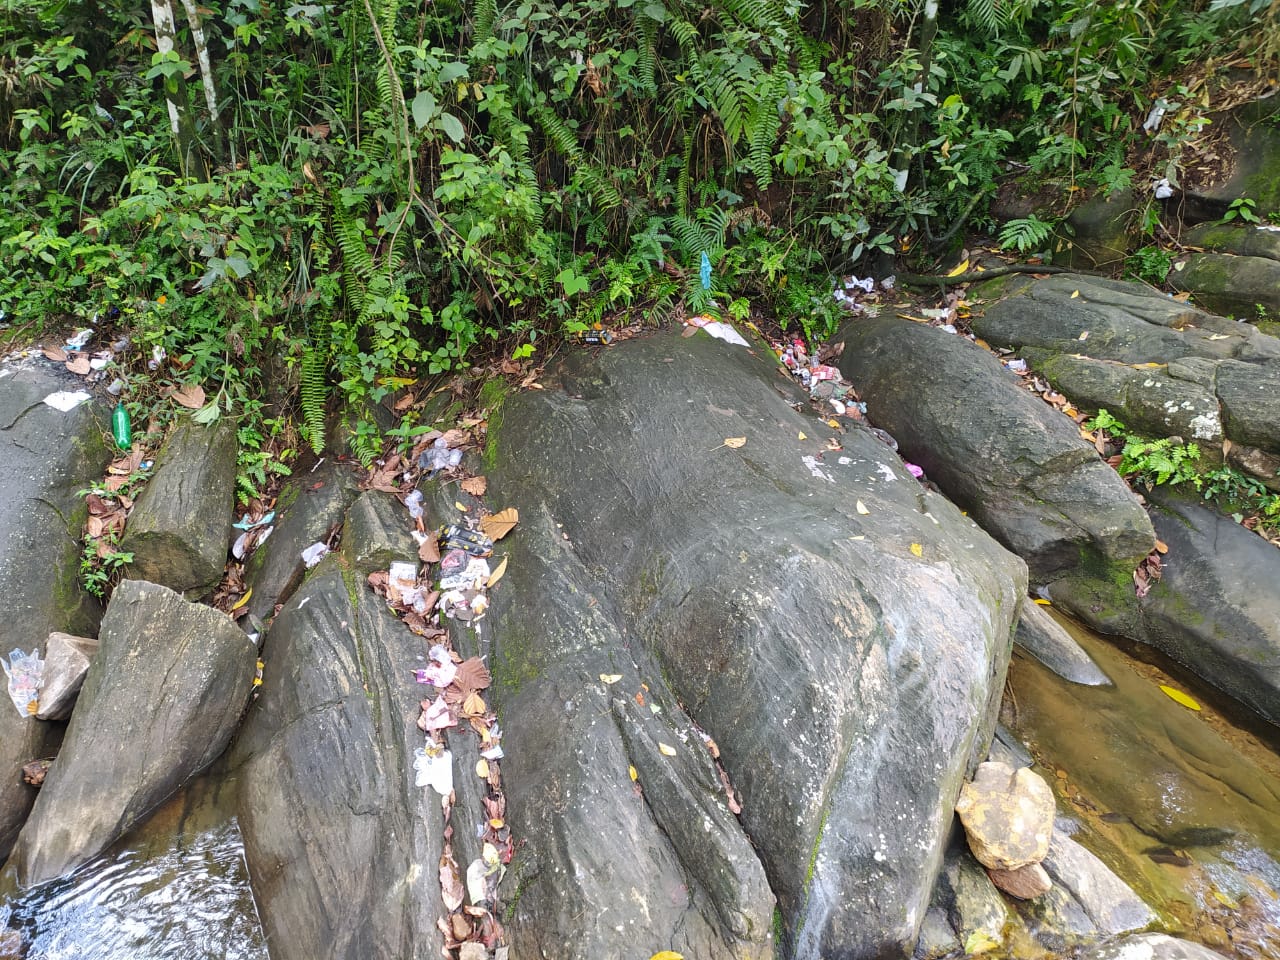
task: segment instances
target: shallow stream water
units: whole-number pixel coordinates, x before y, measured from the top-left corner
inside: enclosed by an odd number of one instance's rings
[[[1028,744],[1059,798],[1059,810],[1079,822],[1075,839],[1099,856],[1159,914],[1172,933],[1205,943],[1226,956],[1255,960],[1280,957],[1280,758],[1275,749],[1280,732],[1259,725],[1250,732],[1221,711],[1232,707],[1201,684],[1164,671],[1178,669],[1169,663],[1139,661],[1065,617],[1057,617],[1108,675],[1115,686],[1089,688],[1062,680],[1033,658],[1018,651],[1011,666],[1003,713],[1004,722]],[[1188,694],[1201,709],[1194,711],[1167,696],[1161,684]]]
[[[0,908],[0,918],[10,908],[9,924],[21,930],[28,947],[26,960],[267,960],[268,954],[249,885],[239,829],[229,811],[230,789],[214,787],[212,777],[200,780],[161,807],[145,825],[71,877],[47,885]]]

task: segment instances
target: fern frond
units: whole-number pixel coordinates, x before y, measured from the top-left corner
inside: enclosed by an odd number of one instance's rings
[[[691,130],[685,130],[682,160],[677,176],[677,189],[676,204],[677,212],[682,216],[688,213],[688,200],[692,178],[691,167],[693,143],[693,138]]]
[[[475,0],[473,7],[474,37],[473,43],[478,45],[493,39],[497,12],[496,0]]]
[[[636,15],[636,24],[640,36],[638,48],[637,73],[642,88],[651,94],[657,94],[656,65],[658,22],[640,10]]]
[[[302,414],[302,433],[316,455],[320,455],[323,451],[325,440],[325,410],[328,397],[327,374],[327,365],[324,352],[313,344],[308,344],[304,351],[300,367],[300,394]]]
[[[560,116],[548,108],[541,108],[535,112],[544,132],[560,154],[569,164],[575,176],[581,181],[593,198],[600,212],[605,212],[622,205],[622,196],[616,186],[601,169],[593,163],[579,144],[577,135]]]

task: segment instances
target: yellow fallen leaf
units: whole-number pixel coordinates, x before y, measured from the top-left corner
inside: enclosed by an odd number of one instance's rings
[[[663,742],[659,742],[659,748],[661,753],[666,756],[671,757],[676,756],[676,749]]]
[[[254,589],[250,587],[243,596],[242,595],[230,609],[232,612],[239,609],[245,605],[251,597]]]
[[[461,512],[467,513],[468,507],[457,501],[456,500],[454,505],[457,510]]]
[[[746,442],[746,437],[737,437],[735,438],[726,438],[723,443],[724,446],[734,449],[742,448]]]
[[[632,782],[638,782],[638,772],[633,765],[629,765],[628,769],[630,778]]]
[[[856,500],[856,510],[859,515],[869,515],[870,511],[861,500]]]
[[[654,954],[649,960],[684,960],[683,955],[673,951],[665,950]]]
[[[1168,553],[1168,548],[1167,544],[1157,538],[1155,545],[1155,550],[1162,555]]]
[[[826,424],[834,429],[838,429],[840,425],[834,418],[832,418],[825,421]]]
[[[911,553],[917,557],[922,557],[923,553],[922,545],[918,543],[912,543],[910,546]]]
[[[1160,685],[1160,689],[1169,697],[1180,705],[1197,712],[1201,711],[1201,707],[1198,702],[1186,694],[1174,688],[1164,685]]]
[[[496,830],[502,829],[505,824],[503,818],[490,818],[489,823],[488,821],[490,827]]]
[[[606,684],[613,684],[618,682],[622,679],[622,675],[614,674],[603,674],[603,673],[598,676],[602,682]]]
[[[1078,415],[1078,412],[1072,405],[1068,404],[1062,408],[1062,412],[1069,417],[1073,418]]]
[[[806,440],[807,438],[806,434],[802,430],[798,434],[798,440]]]
[[[482,779],[488,779],[490,773],[488,763],[486,759],[482,757],[477,762],[475,768],[476,775]]]
[[[1074,290],[1070,296],[1070,298],[1074,299],[1079,297],[1080,293],[1078,289]]]
[[[1084,341],[1088,339],[1090,332],[1086,330],[1081,333],[1078,338],[1079,341]]]
[[[497,513],[483,517],[480,522],[481,531],[492,540],[497,541],[505,537],[517,524],[519,520],[518,509],[509,507]]]
[[[1041,598],[1036,598],[1034,601],[1035,604],[1046,606],[1050,606],[1052,604],[1049,600]]]
[[[486,587],[492,587],[501,580],[505,573],[508,565],[509,556],[504,556],[492,573],[486,583]]]
[[[963,260],[955,267],[947,273],[947,277],[955,277],[967,271],[969,267],[969,261],[967,258]]]

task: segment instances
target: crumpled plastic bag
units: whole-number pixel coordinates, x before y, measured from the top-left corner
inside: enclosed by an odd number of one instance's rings
[[[22,717],[34,716],[38,708],[38,694],[43,674],[44,662],[40,657],[38,648],[27,654],[20,649],[13,649],[7,662],[0,656],[0,664],[8,678],[8,688],[10,697]]]
[[[749,347],[749,343],[729,324],[704,315],[689,318],[685,321],[686,325],[700,328],[713,337],[732,344]]]
[[[69,717],[94,655],[99,647],[99,640],[55,632],[48,637],[42,682],[39,692],[37,719],[56,720]]]
[[[421,453],[418,462],[420,468],[433,474],[441,470],[456,467],[461,462],[462,454],[462,449],[449,449],[448,445],[443,437],[438,437],[432,445]]]

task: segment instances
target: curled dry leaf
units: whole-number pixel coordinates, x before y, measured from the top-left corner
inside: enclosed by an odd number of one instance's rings
[[[66,351],[60,347],[44,347],[42,352],[47,359],[56,362],[65,362],[69,359]]]
[[[497,541],[505,537],[519,522],[518,509],[509,507],[499,512],[482,518],[480,522],[481,531],[492,540]]]
[[[172,399],[183,407],[190,409],[198,409],[204,406],[206,402],[205,392],[197,383],[180,386],[172,395]]]
[[[869,515],[870,511],[861,500],[856,500],[856,510],[859,515]]]
[[[483,476],[468,477],[460,482],[460,486],[463,491],[473,496],[480,497],[485,495],[487,488],[487,478]]]
[[[67,370],[74,374],[82,376],[87,375],[91,370],[91,366],[88,358],[82,355],[80,355],[67,361],[65,365]]]
[[[434,535],[429,534],[419,547],[418,554],[420,559],[425,563],[435,563],[440,561],[441,556],[438,541]]]
[[[451,912],[457,910],[464,901],[465,893],[457,866],[452,857],[446,854],[440,858],[439,875],[441,886],[442,899],[447,910]]]
[[[482,717],[486,711],[486,704],[482,697],[476,692],[472,691],[464,700],[462,705],[461,712],[464,717]]]
[[[723,445],[730,448],[735,449],[742,448],[746,442],[746,437],[725,438]]]
[[[465,430],[454,428],[444,432],[443,437],[447,446],[453,448],[461,446],[467,443],[470,439],[470,434]]]

